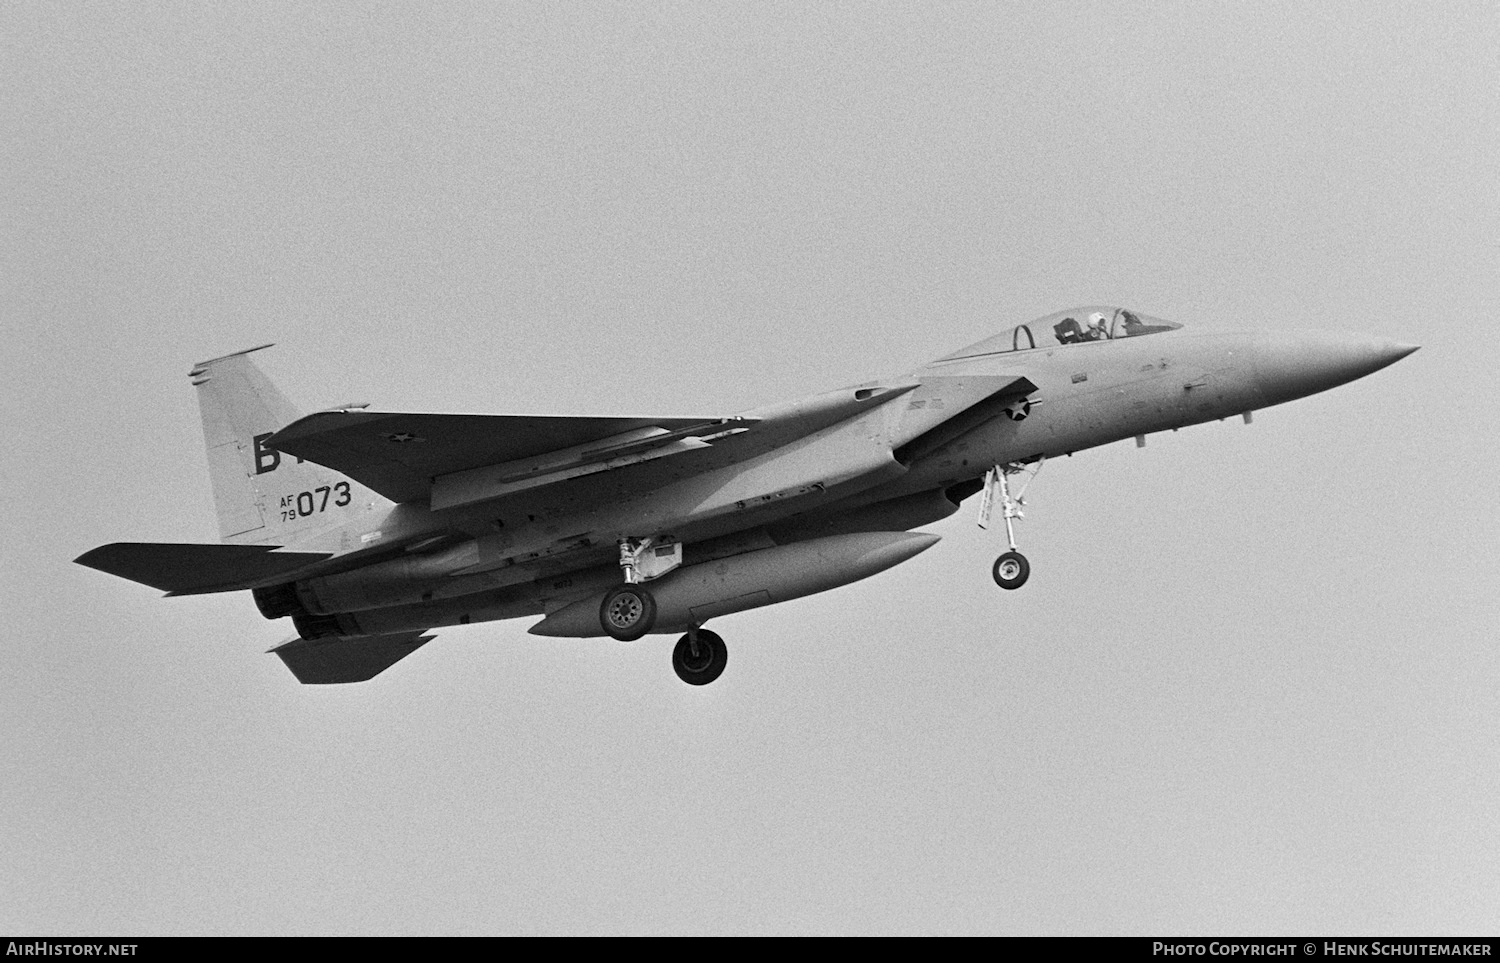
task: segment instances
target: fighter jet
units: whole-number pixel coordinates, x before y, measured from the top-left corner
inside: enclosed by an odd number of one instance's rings
[[[1335,387],[1392,364],[1418,347],[1364,336],[1200,331],[1117,307],[1084,307],[1016,326],[906,373],[726,417],[592,417],[384,412],[350,404],[303,416],[250,360],[254,348],[199,363],[189,373],[198,394],[221,544],[112,543],[85,553],[77,562],[178,596],[247,590],[266,619],[290,618],[297,634],[272,650],[303,684],[368,681],[431,640],[433,627],[542,616],[528,631],[543,636],[636,640],[648,634],[680,634],[671,659],[680,679],[696,686],[717,680],[728,662],[725,642],[705,625],[735,613],[841,587],[909,560],[940,540],[917,529],[950,515],[977,493],[982,527],[999,507],[1009,547],[992,566],[1000,589],[1018,590],[1031,571],[1014,538],[1023,493],[1010,490],[1013,477],[1034,475],[1045,460],[1129,438],[1238,415]]]

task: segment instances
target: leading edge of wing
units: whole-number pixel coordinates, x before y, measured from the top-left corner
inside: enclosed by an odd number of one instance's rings
[[[302,684],[341,684],[368,681],[436,637],[419,631],[364,637],[336,637],[312,640],[293,638],[269,650],[278,656]]]
[[[308,415],[279,430],[265,445],[341,472],[393,501],[408,502],[428,498],[434,478],[472,469],[520,461],[637,432],[653,430],[672,434],[701,427],[706,431],[730,420],[704,418],[596,417],[336,411]]]

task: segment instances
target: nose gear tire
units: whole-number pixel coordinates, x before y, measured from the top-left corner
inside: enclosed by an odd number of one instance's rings
[[[1029,577],[1029,561],[1018,552],[1006,552],[998,557],[993,566],[992,575],[997,585],[1004,589],[1013,590],[1023,586]]]

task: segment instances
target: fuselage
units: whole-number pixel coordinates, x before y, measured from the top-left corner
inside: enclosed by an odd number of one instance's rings
[[[682,543],[684,569],[822,539],[824,554],[855,550],[847,536],[865,532],[904,532],[951,514],[992,466],[1031,462],[1142,435],[1237,415],[1334,387],[1390,364],[1415,348],[1359,336],[1196,331],[1114,309],[1083,308],[1014,328],[896,378],[859,385],[744,414],[772,426],[677,456],[445,509],[410,503],[352,522],[360,540],[409,545],[442,539],[432,551],[405,552],[356,568],[256,594],[266,615],[295,614],[302,634],[368,635],[546,613],[579,607],[620,580],[615,547],[621,539],[653,537]],[[850,563],[848,581],[871,573]],[[545,634],[603,634],[596,631],[549,631]],[[902,549],[885,546],[883,557],[895,558]],[[833,587],[825,577],[811,592]]]

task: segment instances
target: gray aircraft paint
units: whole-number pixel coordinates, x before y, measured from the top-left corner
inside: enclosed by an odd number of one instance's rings
[[[680,568],[642,578],[652,606],[641,632],[694,634],[707,620],[840,587],[911,558],[936,542],[935,536],[899,534],[950,513],[993,467],[1015,467],[1128,438],[1241,414],[1337,386],[1393,363],[1416,347],[1357,335],[1198,331],[1121,309],[1086,306],[1009,329],[892,380],[868,382],[723,419],[583,419],[428,415],[338,410],[301,418],[244,351],[194,366],[223,541],[312,553],[280,567],[265,557],[216,563],[208,547],[196,547],[192,578],[156,571],[174,559],[174,546],[106,545],[79,560],[110,572],[187,592],[251,589],[268,619],[291,615],[301,637],[275,649],[303,682],[363,681],[416,649],[432,627],[546,614],[534,634],[593,638],[607,633],[602,614],[621,579],[617,546],[642,540],[681,545]],[[406,643],[363,650],[349,640],[400,636]],[[409,499],[395,505],[361,482]],[[519,456],[507,433],[530,437]],[[201,574],[221,563],[222,582]]]

